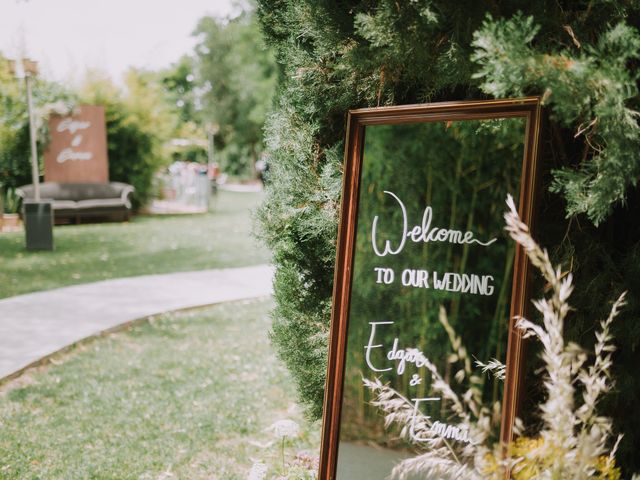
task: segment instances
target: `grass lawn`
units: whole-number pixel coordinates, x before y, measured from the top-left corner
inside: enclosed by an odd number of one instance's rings
[[[240,193],[221,191],[218,196],[216,207],[211,213],[198,215],[140,216],[127,223],[108,223],[54,227],[54,252],[27,252],[24,247],[24,233],[0,233],[0,298],[36,291],[106,279],[147,274],[243,266],[268,262],[269,254],[252,238],[250,211],[258,205],[262,197],[261,193]]]
[[[54,364],[38,368],[0,387],[0,479],[244,479],[253,462],[259,461],[280,466],[280,442],[264,429],[276,420],[290,418],[301,424],[303,434],[286,451],[289,459],[297,449],[316,449],[319,444],[319,429],[306,430],[292,400],[295,396],[290,377],[275,357],[267,338],[270,322],[266,313],[272,307],[271,300],[254,300],[224,304],[193,312],[163,315],[125,331],[92,340],[54,358]],[[270,475],[280,473],[272,468]]]

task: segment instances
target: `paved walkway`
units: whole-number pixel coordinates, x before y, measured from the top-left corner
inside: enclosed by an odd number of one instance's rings
[[[106,331],[124,323],[159,313],[229,301],[270,295],[273,270],[268,265],[133,277],[98,282],[12,297],[0,301],[0,379],[15,373],[35,362],[53,353],[80,340]]]

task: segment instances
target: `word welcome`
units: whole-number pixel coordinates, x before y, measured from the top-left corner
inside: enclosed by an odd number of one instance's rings
[[[462,274],[451,272],[440,273],[435,271],[431,272],[420,269],[411,269],[407,268],[402,271],[400,278],[403,286],[418,288],[431,288],[439,290],[489,296],[493,294],[495,289],[493,283],[494,277],[490,275]],[[395,272],[392,268],[374,267],[374,272],[376,275],[376,283],[389,285],[393,283],[395,279]]]
[[[387,191],[383,193],[392,197],[398,204],[402,214],[402,227],[396,241],[397,244],[394,248],[390,239],[383,239],[384,247],[382,253],[378,248],[378,234],[377,230],[379,218],[376,214],[372,224],[372,245],[376,256],[397,255],[404,249],[408,237],[413,243],[443,242],[447,242],[455,244],[478,244],[485,247],[490,245],[498,239],[495,238],[485,241],[478,240],[472,231],[462,231],[431,226],[433,214],[432,207],[428,205],[424,211],[421,224],[409,228],[409,222],[406,208],[403,202],[393,192]]]

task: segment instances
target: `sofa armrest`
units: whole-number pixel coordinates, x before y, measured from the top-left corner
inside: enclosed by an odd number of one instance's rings
[[[18,196],[23,202],[28,195],[23,188],[23,187],[19,187],[14,190],[15,195]]]
[[[128,209],[132,209],[132,205],[129,197],[135,190],[134,186],[129,185],[125,185],[122,189],[121,194],[121,199]]]

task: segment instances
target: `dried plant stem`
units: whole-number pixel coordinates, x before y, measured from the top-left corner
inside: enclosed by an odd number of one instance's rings
[[[431,388],[449,402],[448,408],[471,433],[472,443],[464,445],[448,442],[429,428],[433,425],[425,415],[417,416],[414,404],[398,392],[379,381],[364,380],[364,385],[378,395],[372,403],[385,411],[385,427],[395,422],[401,426],[401,436],[406,438],[410,431],[417,429],[426,452],[402,462],[393,469],[392,476],[403,480],[410,474],[418,473],[429,478],[483,480],[503,479],[505,469],[510,470],[515,478],[540,479],[561,479],[620,478],[615,466],[615,453],[622,437],[618,436],[611,449],[607,449],[612,431],[612,420],[597,414],[597,402],[611,388],[610,373],[614,348],[610,327],[625,302],[625,292],[615,301],[608,317],[600,323],[600,329],[596,334],[593,363],[586,368],[587,354],[580,347],[564,341],[564,324],[571,309],[568,302],[573,289],[572,276],[551,265],[548,253],[533,240],[527,226],[519,218],[513,199],[507,198],[506,229],[515,241],[521,245],[534,266],[539,269],[550,287],[551,296],[532,302],[542,316],[541,325],[520,317],[517,323],[527,337],[536,337],[542,344],[546,377],[544,381],[546,399],[540,406],[542,425],[537,439],[522,438],[509,448],[505,459],[499,445],[488,445],[491,408],[482,405],[470,358],[461,340],[448,321],[444,308],[440,312],[440,321],[448,335],[452,349],[448,364],[458,363],[463,365],[454,376],[458,382],[469,381],[467,393],[459,396],[429,360],[424,367],[432,374]],[[504,379],[505,366],[495,359],[485,363],[476,360],[475,365]]]

